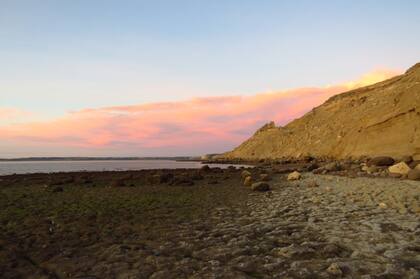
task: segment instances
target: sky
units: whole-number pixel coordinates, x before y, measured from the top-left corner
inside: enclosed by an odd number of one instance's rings
[[[284,125],[325,101],[330,96],[400,74],[420,60],[420,1],[411,0],[318,1],[220,0],[209,1],[195,0],[111,1],[103,0],[0,0],[0,157],[51,156],[161,156],[196,155],[226,151],[238,145],[266,122],[273,120],[279,125]]]

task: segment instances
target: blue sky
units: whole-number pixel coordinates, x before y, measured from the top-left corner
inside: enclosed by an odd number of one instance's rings
[[[250,95],[264,91],[309,86],[318,86],[354,79],[373,69],[384,68],[402,70],[420,60],[420,1],[272,1],[228,0],[220,1],[183,0],[123,1],[55,0],[0,0],[0,106],[11,107],[32,111],[48,116],[57,116],[69,111],[87,108],[177,100],[203,96]]]

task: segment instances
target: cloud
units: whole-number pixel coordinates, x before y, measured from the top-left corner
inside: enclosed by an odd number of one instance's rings
[[[0,125],[4,125],[14,123],[25,120],[32,116],[33,116],[33,114],[29,112],[14,108],[6,107],[0,107]]]
[[[373,72],[356,81],[319,88],[302,88],[270,93],[263,93],[252,96],[234,96],[199,98],[175,102],[165,102],[135,105],[86,109],[66,114],[62,117],[46,121],[18,123],[7,122],[0,125],[0,139],[14,142],[15,149],[21,146],[32,146],[40,150],[56,149],[60,147],[64,150],[78,150],[93,151],[85,154],[121,155],[125,154],[138,155],[173,155],[209,153],[225,151],[235,146],[254,133],[257,128],[269,121],[273,120],[279,125],[283,125],[305,113],[335,94],[377,82],[393,76],[395,72],[381,70]],[[0,109],[0,118],[21,117],[20,111],[12,109]]]

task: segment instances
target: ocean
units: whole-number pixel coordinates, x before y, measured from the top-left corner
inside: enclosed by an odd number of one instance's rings
[[[193,169],[200,168],[204,165],[200,162],[188,161],[162,160],[94,160],[90,161],[8,161],[0,162],[0,175],[20,174],[31,173],[42,173],[65,172],[88,171],[123,171],[132,170],[155,169]],[[229,164],[210,164],[211,167],[216,167],[227,168]]]

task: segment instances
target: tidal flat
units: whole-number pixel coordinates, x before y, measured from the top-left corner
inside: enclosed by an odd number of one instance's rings
[[[263,176],[271,191],[257,192],[243,185],[242,169],[205,168],[198,170],[155,170],[108,172],[89,172],[13,175],[0,177],[0,278],[339,278],[419,278],[420,274],[420,227],[419,210],[420,182],[391,178],[353,177],[343,174],[315,174],[302,171],[302,178],[296,181],[287,181],[287,171],[295,166],[264,166],[247,169],[256,182]]]

